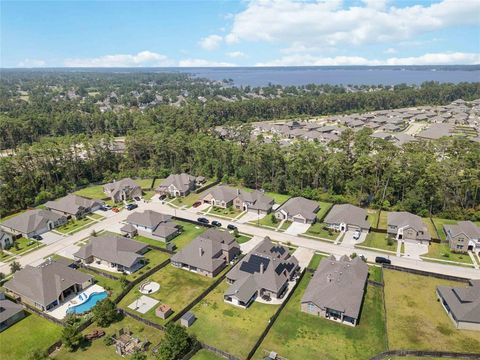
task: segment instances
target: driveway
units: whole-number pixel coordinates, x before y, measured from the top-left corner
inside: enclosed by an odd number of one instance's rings
[[[365,241],[367,234],[366,232],[361,232],[359,239],[355,240],[353,237],[355,232],[350,230],[345,233],[342,243],[342,245],[352,247],[354,247],[354,245],[359,244]]]
[[[72,259],[74,258],[73,254],[77,252],[80,248],[80,246],[76,245],[71,245],[57,252],[57,254],[61,256],[67,258]]]
[[[425,245],[417,243],[409,242],[405,241],[404,244],[404,254],[403,256],[419,260],[421,255],[428,253],[428,245],[425,244]]]
[[[240,248],[242,253],[245,254],[249,252],[263,240],[264,238],[260,236],[254,236],[253,238],[248,241],[244,243],[240,244]]]
[[[199,213],[208,209],[211,205],[206,203],[204,203],[195,208],[193,207],[188,208],[187,210],[194,213]]]
[[[49,245],[59,241],[65,237],[61,235],[52,231],[50,231],[41,235],[43,239],[42,238],[41,243],[46,244],[44,245]]]
[[[285,233],[292,235],[296,235],[305,233],[308,230],[311,225],[312,224],[306,224],[294,222],[292,222],[292,223],[285,231]]]
[[[237,222],[242,223],[247,223],[251,221],[256,221],[257,219],[261,219],[267,215],[263,214],[258,215],[257,212],[250,211],[252,212],[247,212],[241,217],[237,220]]]
[[[299,266],[303,269],[307,267],[311,260],[314,254],[314,251],[310,249],[299,247],[294,251],[293,256],[295,256],[299,263]]]

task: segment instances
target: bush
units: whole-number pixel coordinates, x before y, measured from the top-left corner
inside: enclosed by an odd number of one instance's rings
[[[106,335],[104,339],[103,340],[103,341],[106,346],[110,346],[113,345],[114,341],[113,337],[110,335]]]
[[[387,244],[388,246],[392,246],[394,244],[394,240],[390,237],[387,237]]]
[[[271,216],[271,221],[273,224],[277,224],[278,223],[278,219],[276,218],[275,214],[272,213]]]
[[[157,360],[174,360],[181,359],[196,345],[197,341],[189,336],[185,329],[177,324],[170,323],[166,326],[165,333],[165,337],[160,343],[157,355]]]

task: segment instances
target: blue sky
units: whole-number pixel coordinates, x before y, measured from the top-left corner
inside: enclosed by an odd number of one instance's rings
[[[230,66],[333,65],[420,64],[480,64],[480,2],[475,0],[402,1],[396,0],[330,0],[314,1],[279,0],[225,1],[174,1],[1,1],[1,19],[0,58],[2,67],[123,66]]]

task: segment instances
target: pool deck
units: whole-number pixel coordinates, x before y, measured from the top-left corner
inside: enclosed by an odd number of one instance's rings
[[[104,288],[96,284],[89,287],[78,294],[68,298],[65,302],[51,310],[46,312],[49,315],[61,320],[66,316],[69,307],[81,304],[85,300],[80,300],[80,294],[86,294],[88,299],[89,295],[93,293],[106,291]]]

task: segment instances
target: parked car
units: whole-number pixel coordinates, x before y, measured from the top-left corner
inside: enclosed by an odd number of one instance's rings
[[[126,209],[130,211],[136,208],[138,208],[138,205],[136,204],[128,204],[127,206],[126,204]]]
[[[197,219],[197,222],[204,224],[209,224],[209,220],[203,217],[201,217]]]
[[[43,239],[42,236],[38,235],[35,235],[31,237],[34,238],[32,239],[39,241]]]
[[[236,226],[232,224],[228,224],[227,227],[228,230],[234,230],[238,228]]]
[[[353,234],[353,238],[354,240],[358,240],[359,239],[361,234],[360,231],[355,231]]]
[[[100,208],[100,210],[105,211],[111,210],[113,208],[109,205],[105,204],[106,205],[102,205]]]
[[[193,203],[192,207],[197,208],[198,207],[203,203],[200,201],[196,201],[198,202]]]
[[[134,197],[134,200],[138,202],[139,201],[141,200],[140,197]]]
[[[221,227],[223,225],[218,221],[212,221],[211,225],[212,223],[212,225],[217,227]]]
[[[381,264],[391,264],[391,260],[386,258],[377,256],[375,259],[375,262]]]
[[[119,208],[115,207],[111,209],[113,210],[112,211],[116,213],[117,213],[121,210]]]

